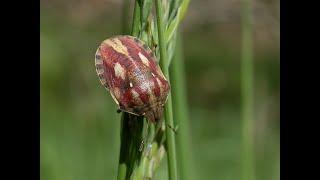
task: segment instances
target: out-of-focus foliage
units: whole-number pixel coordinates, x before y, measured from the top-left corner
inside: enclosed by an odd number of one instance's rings
[[[92,180],[116,179],[119,152],[120,128],[120,114],[116,113],[116,106],[109,94],[100,84],[94,68],[94,55],[97,47],[102,40],[121,32],[121,1],[112,0],[71,1],[53,0],[49,1],[43,0],[41,4],[41,31],[40,35],[41,43],[41,179],[46,180]],[[239,1],[231,0],[203,0],[191,2],[182,27],[184,42],[184,50],[191,134],[191,138],[195,162],[195,170],[199,179],[210,179],[229,180],[240,179],[240,165],[241,135],[240,112],[240,28]],[[279,2],[275,0],[255,1],[254,45],[255,77],[255,141],[256,175],[258,180],[268,180],[279,179],[279,32]],[[157,179],[167,179],[166,162],[164,161],[157,173]]]

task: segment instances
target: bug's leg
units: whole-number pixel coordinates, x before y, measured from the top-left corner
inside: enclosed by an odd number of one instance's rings
[[[126,112],[122,106],[120,105],[116,111],[117,113]]]
[[[177,126],[174,128],[168,124],[166,125],[176,134],[177,134],[178,126]]]

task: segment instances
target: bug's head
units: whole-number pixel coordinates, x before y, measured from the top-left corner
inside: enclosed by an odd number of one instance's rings
[[[146,120],[148,120],[154,123],[159,121],[162,117],[163,111],[163,105],[159,105],[157,106],[153,106],[150,110],[146,112],[144,116],[148,119]]]

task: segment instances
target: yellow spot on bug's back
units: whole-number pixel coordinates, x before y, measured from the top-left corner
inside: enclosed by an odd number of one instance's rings
[[[164,79],[167,80],[166,78],[162,72],[159,66],[158,66],[157,70],[159,75]]]
[[[113,88],[113,93],[116,99],[115,100],[116,102],[118,98],[119,100],[121,95],[120,93],[120,89],[116,87]]]
[[[145,64],[147,66],[149,66],[149,61],[140,51],[139,54],[138,54],[140,58],[144,65]]]
[[[151,73],[154,78],[155,76],[155,74],[153,73]]]
[[[162,94],[163,90],[163,86],[161,82],[157,77],[156,79],[160,89],[160,94]]]
[[[133,86],[132,82],[129,83],[130,87],[134,87]]]
[[[133,98],[135,98],[139,97],[139,95],[133,88],[131,91]]]
[[[123,54],[127,56],[129,56],[128,50],[127,50],[126,46],[123,45],[119,39],[115,38],[113,39],[108,39],[103,42],[104,43],[108,45],[113,48],[113,49],[119,53]]]
[[[150,87],[149,85],[147,90],[149,95],[149,101],[150,105],[152,105],[156,102],[156,98],[151,87],[154,87],[154,82],[152,81],[148,82],[150,83]]]
[[[116,103],[118,106],[119,104],[119,103],[117,99],[114,94],[110,91],[111,96]]]
[[[137,105],[142,105],[143,103],[141,99],[140,98],[139,94],[133,89],[131,91],[132,96],[134,100]]]
[[[123,67],[118,63],[116,63],[114,67],[114,69],[116,77],[121,77],[124,81],[125,77],[125,71]]]
[[[152,89],[154,88],[154,83],[153,81],[145,80],[147,81],[142,81],[140,85],[139,86],[143,92],[147,93],[149,97],[149,104],[152,105],[156,102],[155,96]]]

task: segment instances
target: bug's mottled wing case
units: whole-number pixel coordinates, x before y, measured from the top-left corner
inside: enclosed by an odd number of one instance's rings
[[[117,37],[110,38],[102,42],[96,53],[95,61],[97,73],[102,84],[109,89],[112,96],[121,110],[138,115],[144,115],[152,121],[159,119],[162,113],[162,108],[167,98],[170,88],[169,84],[162,72],[159,66],[156,58],[148,46],[137,38],[129,36],[115,36]]]
[[[152,60],[157,62],[155,63],[159,63],[158,59],[157,59],[152,51],[146,43],[139,39],[135,37],[130,36],[126,36],[136,42],[139,46],[140,47],[148,54],[150,58],[149,60]]]

